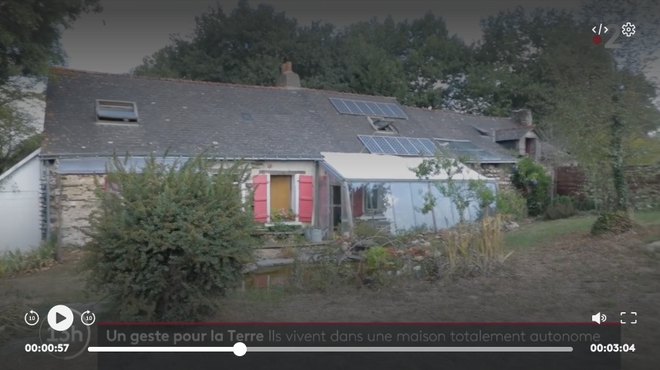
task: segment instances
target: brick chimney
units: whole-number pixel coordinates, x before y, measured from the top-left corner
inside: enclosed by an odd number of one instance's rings
[[[524,126],[529,126],[533,125],[532,114],[531,110],[525,109],[520,109],[518,110],[513,110],[511,113],[511,117],[512,121],[513,121],[519,125]]]
[[[281,65],[281,73],[276,82],[276,86],[280,87],[291,88],[300,88],[301,86],[300,79],[299,75],[292,71],[292,62],[286,62]]]

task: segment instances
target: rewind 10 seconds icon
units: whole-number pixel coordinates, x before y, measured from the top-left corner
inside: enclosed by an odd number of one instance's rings
[[[592,30],[596,35],[593,36],[592,40],[594,44],[599,45],[602,43],[603,39],[601,34],[608,34],[613,35],[607,41],[604,46],[607,49],[616,49],[621,48],[621,44],[615,44],[621,33],[621,27],[617,25],[613,24],[607,25],[600,24],[592,28]]]

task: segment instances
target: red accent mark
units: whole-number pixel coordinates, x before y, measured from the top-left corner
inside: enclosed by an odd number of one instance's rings
[[[594,44],[598,45],[601,44],[602,41],[602,37],[599,35],[595,35],[592,40]]]

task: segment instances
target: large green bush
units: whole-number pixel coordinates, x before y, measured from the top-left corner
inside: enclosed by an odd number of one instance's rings
[[[514,186],[523,193],[527,201],[528,212],[530,216],[542,215],[549,203],[550,197],[550,191],[552,184],[551,178],[543,167],[535,163],[528,157],[523,158],[514,166],[511,179]]]
[[[500,188],[496,195],[495,203],[498,213],[510,216],[515,220],[519,220],[525,218],[527,215],[527,201],[518,190],[514,189]]]
[[[127,167],[116,158],[108,176],[108,180],[118,185],[119,193],[105,192],[100,187],[97,191],[101,206],[91,216],[91,228],[84,231],[90,240],[84,266],[89,270],[89,289],[111,299],[117,306],[117,312],[123,320],[192,321],[202,319],[213,311],[222,295],[240,281],[244,265],[250,261],[254,248],[259,242],[252,236],[255,225],[249,207],[243,207],[239,185],[248,179],[242,163],[224,166],[213,176],[211,166],[219,162],[199,157],[171,166],[162,165],[158,159],[149,157],[142,171]]]

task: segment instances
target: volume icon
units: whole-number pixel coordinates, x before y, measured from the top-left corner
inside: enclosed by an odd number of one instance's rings
[[[600,324],[606,321],[607,317],[605,314],[602,314],[599,312],[593,315],[592,316],[592,321],[597,323]]]

